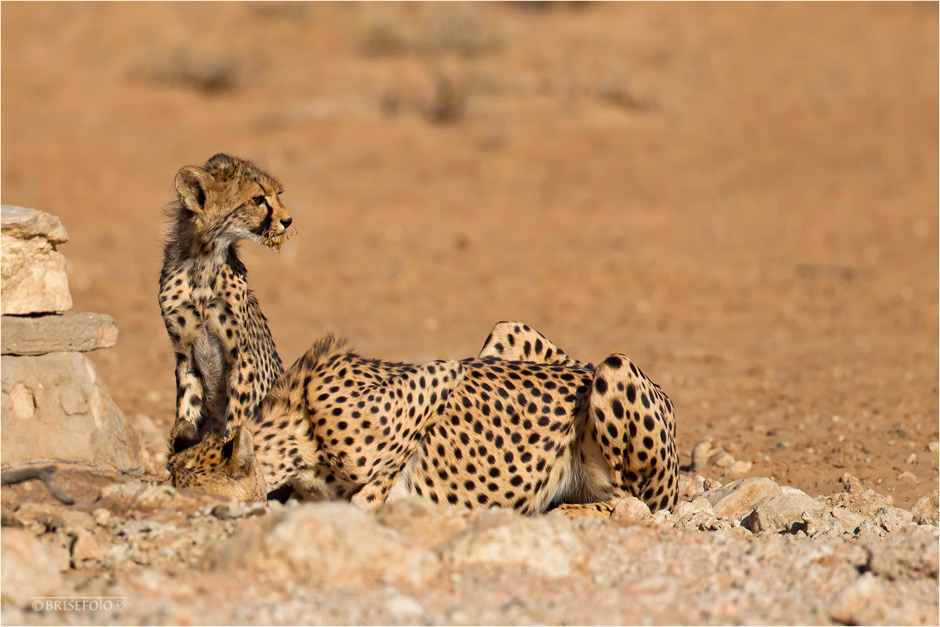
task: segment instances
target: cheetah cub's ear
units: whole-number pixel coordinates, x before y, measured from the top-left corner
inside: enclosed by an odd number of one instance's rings
[[[223,459],[227,459],[230,466],[236,476],[253,475],[253,466],[255,461],[252,435],[250,430],[239,425],[231,436],[226,436],[225,443],[222,448],[222,453]]]
[[[204,210],[211,178],[205,170],[194,166],[185,166],[178,171],[175,180],[175,187],[178,193],[180,201],[186,209],[195,213],[200,213]]]

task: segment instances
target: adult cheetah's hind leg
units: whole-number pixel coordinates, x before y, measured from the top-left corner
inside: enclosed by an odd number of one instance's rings
[[[627,356],[619,353],[610,355],[596,368],[589,403],[589,414],[583,437],[592,439],[607,465],[610,479],[609,495],[605,502],[596,503],[564,505],[559,508],[565,515],[609,515],[620,499],[632,495],[646,503],[652,511],[674,507],[678,496],[678,459],[675,443],[675,417],[671,401]],[[589,446],[582,441],[582,450]]]
[[[526,361],[552,365],[560,365],[584,367],[582,363],[572,358],[538,331],[521,322],[513,321],[504,321],[496,323],[478,355],[478,359],[493,358],[511,361]]]

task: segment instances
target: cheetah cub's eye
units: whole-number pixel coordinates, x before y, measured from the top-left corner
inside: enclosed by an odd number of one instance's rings
[[[259,206],[260,206],[266,203],[266,201],[265,196],[261,195],[257,196],[252,199],[255,204]]]

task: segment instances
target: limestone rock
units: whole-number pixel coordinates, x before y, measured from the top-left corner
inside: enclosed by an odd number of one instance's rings
[[[936,624],[937,611],[935,604],[932,608],[898,595],[885,580],[870,573],[866,573],[839,591],[829,609],[832,619],[840,623],[850,625],[925,625]]]
[[[704,486],[705,478],[700,475],[689,476],[681,473],[678,480],[678,490],[680,499],[690,499],[695,496],[701,494],[706,490]]]
[[[5,314],[21,314],[63,312],[72,308],[72,300],[69,292],[65,257],[55,249],[57,245],[68,241],[68,235],[58,218],[42,211],[8,205],[0,207],[0,285],[0,313]]]
[[[615,507],[611,515],[611,520],[625,525],[634,524],[640,524],[652,521],[652,513],[649,507],[642,501],[632,496],[628,496],[620,500]]]
[[[80,353],[68,352],[31,357],[3,356],[0,365],[2,380],[2,463],[7,464],[31,460],[48,459],[107,464],[122,470],[135,470],[139,468],[136,438],[112,400],[105,385],[93,363]]]
[[[781,494],[772,496],[757,503],[752,513],[746,520],[745,525],[753,532],[790,530],[795,523],[803,523],[802,514],[807,511],[812,515],[820,513],[824,506],[820,503],[805,495],[791,494]]]
[[[874,543],[869,546],[869,556],[868,567],[874,574],[894,579],[930,577],[938,579],[938,538],[926,533],[919,533],[903,536],[899,534],[890,537],[885,541]]]
[[[375,512],[376,519],[382,524],[394,529],[412,541],[429,548],[446,542],[467,528],[468,521],[464,511],[452,507],[436,504],[427,499],[412,497],[388,502]]]
[[[870,489],[853,488],[852,491],[847,490],[843,492],[829,497],[825,500],[827,504],[838,506],[868,518],[872,517],[882,508],[890,506],[893,502],[893,498],[889,495],[882,495]],[[847,482],[846,486],[855,485]]]
[[[903,509],[892,507],[881,507],[874,517],[865,520],[859,527],[858,536],[862,541],[868,541],[887,536],[909,526],[915,526],[912,513]]]
[[[437,574],[440,564],[433,552],[409,541],[397,532],[376,522],[371,516],[348,503],[333,502],[306,504],[291,508],[287,512],[245,523],[231,539],[219,547],[209,560],[214,569],[227,572],[236,569],[272,574],[322,587],[360,586],[379,582],[392,584],[399,583],[415,586],[424,585]]]
[[[766,498],[781,494],[781,489],[775,482],[768,478],[755,477],[737,480],[717,489],[705,493],[704,495],[713,507],[715,516],[719,518],[735,518],[739,519],[750,513],[758,502]]]
[[[940,510],[940,493],[935,489],[917,500],[911,510],[914,521],[920,524],[925,524],[938,525],[938,510]]]
[[[822,512],[818,515],[810,511],[804,512],[801,516],[805,528],[804,530],[808,536],[838,537],[846,534],[854,535],[865,521],[865,517],[838,506],[830,506],[824,508]]]
[[[191,516],[205,507],[211,507],[226,501],[218,496],[186,489],[178,489],[165,485],[154,486],[137,482],[112,484],[104,487],[94,505],[96,517],[100,516],[96,510],[102,510],[121,515],[136,511],[146,513],[169,510]]]
[[[68,312],[60,315],[52,314],[37,316],[2,316],[2,339],[0,349],[4,355],[39,355],[56,352],[78,351],[82,352],[111,347],[116,343],[118,336],[118,325],[114,318],[105,314]]]
[[[700,443],[693,448],[691,455],[692,467],[693,471],[701,471],[708,467],[710,458],[719,451],[712,442],[706,441]]]
[[[506,524],[470,532],[457,538],[444,549],[443,556],[445,563],[457,567],[474,564],[518,565],[550,577],[562,577],[572,575],[585,568],[589,556],[587,547],[572,530],[570,520],[560,516],[549,516],[541,518],[516,518]]]
[[[888,601],[889,593],[885,585],[870,573],[866,573],[837,593],[836,597],[830,608],[831,615],[834,620],[844,624],[855,625],[887,623],[885,613],[891,609]]]
[[[62,581],[58,561],[49,546],[36,538],[24,530],[5,528],[0,539],[0,554],[0,566],[3,570],[0,574],[0,601],[3,606],[23,607],[29,604],[32,596],[43,596],[61,594]]]
[[[85,529],[79,528],[74,531],[75,539],[71,549],[72,562],[75,567],[79,566],[82,562],[87,560],[96,561],[101,561],[105,555],[104,550],[91,533]]]

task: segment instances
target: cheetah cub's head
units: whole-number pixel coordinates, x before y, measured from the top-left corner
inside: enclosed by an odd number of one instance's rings
[[[170,456],[167,466],[173,486],[197,489],[228,498],[233,498],[248,501],[265,501],[267,495],[263,476],[255,457],[251,433],[248,429],[238,428],[233,435],[224,436],[214,433],[208,434],[200,443]]]
[[[177,172],[175,185],[182,207],[193,215],[191,219],[196,234],[203,242],[229,245],[240,239],[248,239],[278,251],[284,241],[287,230],[293,220],[279,199],[284,189],[276,179],[247,161],[221,152],[210,158],[203,167],[185,166]]]

